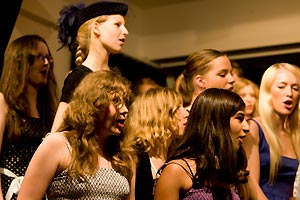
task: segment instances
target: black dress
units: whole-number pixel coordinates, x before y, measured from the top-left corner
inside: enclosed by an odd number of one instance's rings
[[[76,88],[84,77],[90,73],[94,72],[93,71],[87,67],[83,65],[79,66],[74,69],[69,73],[64,81],[64,86],[63,84],[62,92],[61,96],[60,101],[61,102],[69,103]]]
[[[152,174],[151,168],[150,159],[147,153],[142,150],[144,149],[138,148],[138,163],[136,171],[136,180],[135,195],[135,199],[138,200],[152,200],[154,199],[153,190],[155,180],[153,179]]]
[[[7,136],[7,132],[4,132],[3,140],[2,145],[0,157],[0,167],[7,169],[14,173],[17,176],[24,176],[28,165],[33,155],[40,144],[43,138],[47,133],[46,129],[43,126],[41,119],[37,118],[27,117],[29,116],[23,116],[24,122],[23,126],[24,128],[21,135],[19,139],[13,139],[12,141],[8,142]],[[1,174],[1,180],[2,192],[5,198],[5,196],[11,183],[14,178]],[[16,195],[14,195],[12,199],[16,199]]]

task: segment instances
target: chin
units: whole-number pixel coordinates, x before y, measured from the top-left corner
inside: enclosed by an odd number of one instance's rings
[[[117,129],[112,131],[111,130],[111,135],[116,135],[117,136],[121,134],[123,132],[121,130]]]

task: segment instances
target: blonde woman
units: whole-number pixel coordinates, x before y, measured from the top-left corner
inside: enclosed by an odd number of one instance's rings
[[[157,170],[161,167],[166,160],[168,150],[170,145],[175,138],[179,138],[183,134],[188,115],[188,112],[183,107],[181,96],[175,91],[168,88],[158,87],[147,90],[144,94],[137,96],[130,108],[128,116],[125,123],[125,132],[130,136],[128,143],[133,144],[138,152],[138,160],[136,177],[135,198],[137,200],[149,200],[153,199],[153,191],[154,181],[156,177]]]
[[[67,107],[70,100],[75,89],[82,79],[89,73],[101,70],[111,70],[108,64],[109,56],[110,54],[120,52],[126,40],[128,34],[128,30],[125,26],[125,19],[128,9],[128,5],[124,3],[111,1],[98,1],[87,6],[81,3],[82,4],[71,5],[64,8],[60,11],[59,28],[59,39],[63,47],[68,47],[75,57],[75,61],[76,67],[67,75],[63,86],[59,105],[52,128],[52,133],[57,129],[61,122],[63,113]]]
[[[300,71],[299,67],[288,63],[276,63],[268,68],[263,74],[260,87],[259,104],[260,117],[254,119],[249,121],[250,125],[250,131],[245,140],[244,145],[248,160],[248,166],[250,173],[250,178],[249,182],[251,199],[257,199],[261,200],[266,199],[283,199],[288,200],[292,194],[292,189],[298,165],[298,160],[300,153],[300,148],[299,103]]]
[[[234,92],[240,95],[244,101],[246,105],[245,111],[247,119],[259,116],[258,107],[259,92],[259,88],[255,83],[248,79],[244,78],[240,78],[234,83],[233,92]]]
[[[232,74],[232,67],[230,61],[225,53],[214,49],[202,49],[204,50],[197,51],[191,54],[187,58],[185,67],[182,73],[176,81],[176,90],[182,95],[183,99],[184,107],[189,110],[195,98],[203,91],[208,88],[218,88],[232,90],[234,81]]]

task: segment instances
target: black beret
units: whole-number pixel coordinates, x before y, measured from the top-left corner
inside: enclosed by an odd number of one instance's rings
[[[77,27],[79,28],[83,23],[95,17],[103,15],[110,15],[119,14],[123,16],[125,16],[127,13],[128,9],[128,5],[124,3],[118,2],[109,1],[101,0],[103,1],[99,1],[88,6],[81,10],[78,17],[78,23]]]

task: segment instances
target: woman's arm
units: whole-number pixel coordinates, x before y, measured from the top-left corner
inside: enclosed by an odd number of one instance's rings
[[[130,191],[129,200],[135,200],[135,190],[136,176],[136,170],[134,167],[133,171],[133,175],[132,178],[130,182]]]
[[[156,184],[154,194],[154,200],[179,200],[180,192],[182,191],[186,191],[190,188],[192,187],[192,181],[190,177],[187,174],[182,167],[176,164],[169,163],[163,170]]]
[[[267,200],[267,198],[264,194],[259,185],[260,175],[260,167],[259,146],[259,132],[257,124],[251,120],[249,120],[250,130],[250,132],[249,132],[244,140],[244,144],[243,145],[245,149],[248,161],[248,169],[250,173],[248,181],[249,187],[250,199],[259,200]]]
[[[63,120],[63,115],[65,110],[67,109],[68,103],[64,102],[60,102],[55,116],[53,124],[51,129],[51,133],[56,132],[56,131],[59,127]]]
[[[6,102],[2,93],[0,91],[0,152],[1,154],[1,149],[2,145],[4,132],[5,130],[5,126],[6,116],[8,109]],[[1,183],[1,176],[0,178],[0,200],[3,200],[3,197]]]
[[[8,107],[4,98],[3,94],[0,91],[0,150],[1,150],[3,138],[5,127],[6,115],[8,111]]]
[[[51,183],[53,178],[56,173],[58,169],[62,170],[62,164],[66,159],[66,154],[68,151],[65,143],[65,139],[63,135],[59,133],[55,133],[47,136],[38,148],[31,160],[28,167],[26,172],[18,195],[18,199],[23,200],[33,200],[42,199],[45,194],[47,189]]]

